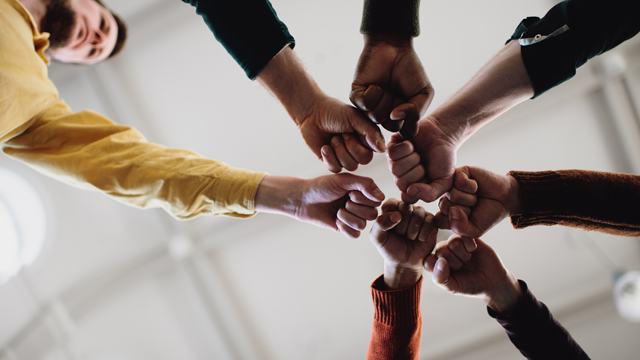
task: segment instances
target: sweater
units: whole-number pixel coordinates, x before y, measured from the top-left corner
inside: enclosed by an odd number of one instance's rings
[[[640,213],[637,209],[637,204],[640,204],[640,176],[635,175],[579,170],[561,170],[557,171],[527,172],[517,171],[508,172],[519,182],[522,198],[522,214],[511,217],[512,226],[517,229],[535,225],[560,225],[624,236],[640,236]]]
[[[0,95],[0,146],[5,154],[28,165],[41,173],[81,189],[98,191],[122,203],[143,208],[162,208],[177,219],[186,219],[205,214],[222,214],[240,217],[248,217],[254,214],[255,194],[265,174],[230,167],[222,162],[208,159],[190,151],[173,149],[147,142],[143,135],[134,128],[117,124],[105,117],[92,111],[73,112],[65,102],[58,98],[58,91],[48,77],[47,70],[48,61],[43,52],[49,46],[48,33],[40,33],[31,15],[18,0],[0,0]]]
[[[419,360],[422,317],[419,309],[422,278],[412,287],[384,292],[383,276],[379,276],[371,285],[371,289],[374,306],[374,323],[366,360]],[[519,280],[524,295],[516,307],[509,313],[499,314],[487,307],[488,312],[505,330],[511,341],[526,358],[533,360],[585,360],[590,359],[564,327],[557,322],[544,304],[538,301],[528,288],[524,281]]]

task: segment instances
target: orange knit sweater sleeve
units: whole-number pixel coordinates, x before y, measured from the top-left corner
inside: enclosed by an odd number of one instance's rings
[[[420,299],[422,278],[412,287],[404,289],[385,291],[383,276],[379,276],[371,285],[372,296],[374,305],[374,319],[372,332],[367,354],[367,360],[419,360],[422,322],[420,310]]]

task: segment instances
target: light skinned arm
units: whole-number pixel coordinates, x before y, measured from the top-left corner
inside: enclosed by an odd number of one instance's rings
[[[323,160],[328,169],[333,172],[340,172],[342,168],[352,171],[356,169],[359,164],[367,164],[372,160],[373,151],[382,152],[386,151],[385,140],[377,126],[370,121],[362,112],[355,108],[325,94],[306,70],[292,49],[286,47],[271,60],[257,78],[260,83],[270,90],[286,109],[290,116],[298,127],[306,143],[318,158]]]
[[[505,218],[510,216],[513,227],[518,229],[536,225],[561,225],[622,236],[640,236],[640,220],[636,215],[634,205],[640,201],[640,176],[636,175],[584,170],[565,170],[532,172],[512,171],[505,175],[499,175],[482,168],[466,166],[456,169],[454,186],[439,203],[440,212],[435,215],[440,228],[450,228],[459,235],[479,237]]]
[[[382,205],[382,213],[375,222],[370,234],[370,238],[384,260],[384,274],[372,284],[372,294],[375,310],[373,327],[367,354],[367,360],[406,359],[419,359],[422,322],[419,308],[423,266],[424,261],[434,248],[437,238],[437,228],[433,220],[433,216],[420,207],[414,207],[409,204],[402,203],[395,199],[389,199]]]
[[[455,173],[454,186],[438,201],[440,210],[436,215],[438,226],[443,229],[450,229],[459,235],[477,238],[481,236],[504,219],[511,216],[516,216],[522,213],[522,193],[518,182],[513,176],[497,174],[482,168],[470,166],[465,166],[456,169]]]
[[[405,141],[398,135],[394,134],[390,140],[388,156],[392,173],[402,194],[403,201],[413,203],[419,200],[433,202],[452,187],[457,149],[471,136],[483,126],[509,109],[534,96],[533,88],[522,59],[520,45],[513,41],[506,45],[460,89],[439,107],[418,123],[419,134],[410,141]]]
[[[366,221],[375,220],[378,214],[376,208],[384,199],[384,195],[372,179],[351,174],[334,174],[307,180],[293,177],[266,175],[257,189],[254,208],[258,211],[283,214],[304,222],[341,232],[351,238],[357,238],[366,226]]]
[[[430,254],[434,247],[437,239],[437,228],[434,221],[434,216],[421,207],[403,203],[395,199],[389,199],[382,205],[382,213],[378,218],[371,231],[370,238],[384,260],[384,282],[390,290],[400,289],[412,286],[417,283],[422,275],[424,259]]]
[[[547,307],[536,299],[523,281],[519,281],[504,265],[495,251],[480,239],[464,238],[454,234],[448,241],[439,243],[433,255],[429,255],[425,264],[426,269],[433,272],[432,281],[449,293],[479,298],[487,305],[489,315],[497,320],[504,329],[512,342],[523,355],[529,360],[564,359],[588,360],[589,358],[564,327],[555,320]]]

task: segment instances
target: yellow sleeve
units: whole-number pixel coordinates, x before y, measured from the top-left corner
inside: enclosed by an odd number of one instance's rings
[[[221,214],[239,217],[249,217],[255,214],[254,205],[256,191],[265,174],[233,168],[221,162],[207,159],[190,151],[169,148],[147,142],[143,135],[131,127],[119,125],[92,111],[73,113],[63,101],[58,101],[42,113],[38,114],[26,131],[2,144],[3,152],[25,163],[42,173],[66,183],[83,189],[100,191],[123,203],[143,208],[161,207],[178,219],[186,219],[205,214],[214,215]]]

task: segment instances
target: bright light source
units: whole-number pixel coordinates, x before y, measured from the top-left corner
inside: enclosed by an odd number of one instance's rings
[[[35,190],[22,178],[4,169],[0,169],[0,284],[17,273],[22,266],[29,265],[35,260],[41,251],[45,236],[46,228],[46,219],[43,205]]]
[[[628,271],[617,275],[614,284],[614,297],[619,315],[624,319],[631,322],[640,322],[640,272],[636,271]]]

